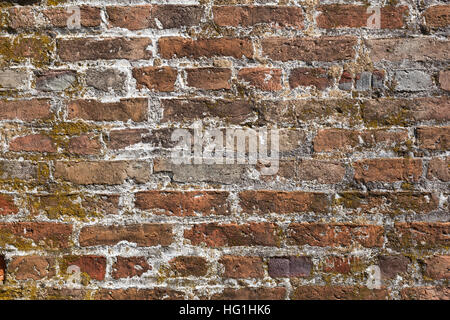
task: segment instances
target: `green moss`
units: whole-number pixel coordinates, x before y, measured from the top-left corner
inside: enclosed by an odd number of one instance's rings
[[[78,256],[66,256],[64,257],[59,259],[59,274],[63,279],[67,281],[71,275],[67,273],[67,271],[68,267],[76,262],[79,258]],[[91,281],[91,277],[85,272],[81,272],[80,275],[80,282],[83,286],[87,286]]]
[[[57,6],[61,4],[63,4],[67,2],[67,0],[47,0],[47,5],[50,6]]]
[[[51,131],[41,132],[42,135],[46,135],[52,140],[57,149],[67,150],[70,138],[74,136],[79,136],[88,133],[99,131],[101,130],[98,126],[94,126],[81,121],[77,122],[61,122],[57,121],[55,122],[51,121]],[[74,156],[63,151],[63,152],[43,154],[42,153],[32,154],[23,154],[19,156],[25,157],[29,160],[37,161],[48,160],[46,161],[72,157]],[[49,172],[42,167],[42,176],[47,177]]]
[[[1,90],[0,93],[0,97],[13,98],[17,98],[21,95],[19,95],[19,91],[14,89],[9,89],[5,90]],[[0,85],[0,89],[2,88]]]
[[[36,34],[35,35],[29,36],[20,35],[12,38],[0,38],[0,56],[4,66],[5,65],[11,63],[22,63],[28,60],[37,67],[42,67],[46,65],[49,65],[52,60],[51,55],[55,50],[55,41],[46,35]]]
[[[411,190],[415,187],[410,183],[404,182],[403,184],[402,182],[401,188],[404,190]]]
[[[167,279],[169,276],[170,270],[166,265],[165,267],[164,265],[160,267],[158,271],[158,275],[156,279],[157,283],[160,284],[164,283]]]
[[[347,208],[349,208],[356,209],[360,207],[362,202],[363,202],[364,197],[361,193],[357,192],[345,192],[340,194],[339,193],[340,198],[335,198],[333,202],[333,205],[338,206],[343,206]]]
[[[7,30],[9,26],[9,17],[6,11],[1,11],[0,14],[0,30]],[[0,2],[0,7],[1,9],[4,5],[4,3],[2,2]]]
[[[323,274],[322,277],[323,281],[324,281],[326,286],[331,286],[332,284],[333,275],[331,274]]]
[[[19,287],[5,286],[0,286],[0,300],[12,300],[22,298],[24,297],[24,291],[23,289]]]
[[[28,190],[38,186],[38,183],[29,181],[25,181],[20,179],[14,178],[10,178],[6,179],[0,179],[0,184],[1,188],[2,188],[9,191],[15,191],[17,192],[28,191]]]
[[[9,231],[7,230],[1,230],[0,228],[0,247],[4,248],[7,244],[8,245],[14,246],[17,250],[24,251],[28,251],[36,249],[36,246],[33,246],[33,241],[30,239],[26,239],[20,236],[15,235]]]
[[[366,126],[370,128],[374,128],[386,126],[407,126],[408,124],[411,113],[408,109],[404,108],[400,108],[399,110],[391,112],[389,116],[379,119],[364,119]],[[364,114],[367,107],[368,108],[365,104],[361,104],[361,109]]]
[[[396,6],[400,3],[399,2],[398,0],[387,0],[387,3],[385,3],[389,6]]]
[[[69,290],[69,292],[68,292],[63,289],[59,291],[57,290],[51,290],[51,291],[50,295],[48,290],[43,290],[42,297],[46,299],[47,300],[80,300],[78,299],[85,300],[89,300],[93,299],[91,297],[93,290],[89,290],[83,289],[82,288],[81,295],[76,294],[71,296],[70,291],[71,289],[67,289]],[[68,293],[69,294],[64,294],[64,293]],[[74,290],[77,291],[77,289]]]
[[[61,135],[65,135],[74,136],[93,131],[99,128],[97,126],[93,126],[81,121],[79,122],[60,122],[56,123],[52,126],[52,130],[50,131],[49,136],[53,137]]]
[[[43,182],[48,180],[50,176],[50,170],[48,164],[40,162],[39,164],[38,162],[37,177],[37,178],[39,182]]]
[[[85,90],[85,89],[82,85],[78,80],[78,78],[76,78],[75,82],[71,84],[72,85],[68,88],[64,90],[64,93],[67,98],[73,98],[84,94]]]
[[[18,286],[15,284],[6,285],[4,286],[0,286],[0,300],[8,300],[19,299],[36,300],[38,297],[38,288],[35,282],[28,282]]]
[[[54,194],[46,196],[42,196],[37,200],[31,201],[31,207],[32,211],[37,213],[43,211],[46,216],[50,219],[69,219],[71,218],[82,221],[88,221],[89,218],[96,217],[102,217],[102,214],[92,210],[88,210],[82,207],[81,202],[82,202],[78,194],[71,194],[57,190]]]
[[[13,5],[12,1],[1,1],[0,4],[0,8],[3,8],[12,7]]]

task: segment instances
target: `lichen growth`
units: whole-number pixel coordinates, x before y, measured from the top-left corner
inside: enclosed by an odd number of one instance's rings
[[[2,229],[0,229],[0,248],[4,248],[9,245],[14,247],[18,250],[23,251],[28,251],[33,250],[37,248],[38,247],[32,244],[34,244],[33,240],[24,238],[20,236],[18,236],[14,234],[8,230]]]
[[[63,4],[67,2],[67,0],[47,0],[47,5],[50,6],[57,6],[61,4]]]
[[[82,207],[82,197],[78,194],[72,194],[64,191],[56,190],[57,191],[49,195],[41,196],[37,198],[33,196],[31,200],[31,211],[36,214],[42,212],[50,219],[61,219],[68,220],[73,219],[81,221],[89,221],[90,218],[98,218],[102,217],[102,214],[94,210],[89,209]]]
[[[35,34],[30,36],[22,34],[11,38],[0,38],[0,54],[1,60],[0,65],[6,65],[10,63],[23,63],[29,60],[35,67],[41,68],[50,64],[52,60],[52,54],[55,50],[55,41],[47,35],[39,34]]]

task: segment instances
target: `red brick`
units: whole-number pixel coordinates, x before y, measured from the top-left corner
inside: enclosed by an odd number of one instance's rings
[[[56,249],[67,248],[70,246],[70,242],[72,231],[72,226],[68,224],[53,223],[47,222],[4,222],[0,224],[0,234],[2,234],[4,243],[17,246],[23,250],[28,251],[40,246],[46,249]]]
[[[207,274],[208,270],[208,264],[205,258],[201,257],[189,256],[179,256],[174,258],[169,261],[170,269],[177,277],[189,277],[187,276],[203,277]]]
[[[450,300],[450,288],[446,287],[432,286],[426,287],[415,287],[405,288],[401,290],[400,295],[402,300]]]
[[[68,23],[69,18],[73,13],[65,8],[49,8],[42,11],[42,13],[49,21],[52,26],[62,28],[66,28]],[[100,8],[83,5],[78,7],[80,11],[80,27],[98,27],[101,23]]]
[[[99,60],[103,59],[107,60],[116,59],[127,59],[132,61],[151,58],[151,52],[147,51],[147,47],[152,44],[151,40],[148,38],[108,38],[100,40],[92,38],[77,38],[73,39],[64,39],[58,40],[58,54],[62,61],[69,62],[73,62],[85,60]]]
[[[286,277],[308,277],[310,276],[313,265],[311,258],[302,256],[298,257],[291,256],[293,257],[282,257],[270,258],[268,266],[268,271],[269,275],[273,278]]]
[[[355,28],[368,27],[368,19],[375,13],[373,10],[367,13],[368,6],[354,5],[330,4],[332,5],[323,5],[318,8],[320,13],[317,19],[317,23],[320,28],[332,29],[339,28]],[[404,6],[392,7],[394,6],[388,6],[380,8],[380,25],[381,29],[397,29],[405,27],[408,10],[408,7]]]
[[[155,214],[162,214],[178,216],[194,216],[199,214],[204,215],[226,215],[230,214],[230,208],[227,199],[230,193],[222,191],[186,191],[182,192],[178,191],[150,191],[140,192],[135,195],[135,203],[136,207],[142,210],[150,211]]]
[[[441,279],[450,279],[450,256],[446,255],[440,256],[435,256],[431,258],[424,261],[425,267],[424,275],[430,278],[438,280]]]
[[[5,14],[7,11],[8,17],[6,18],[5,16],[4,20],[5,26],[2,26],[2,29],[6,27],[15,30],[21,30],[32,29],[37,26],[37,20],[34,11],[29,7],[13,7],[5,10]]]
[[[0,284],[2,284],[4,282],[6,273],[6,263],[3,255],[0,255]]]
[[[9,150],[17,152],[47,152],[52,153],[57,151],[56,145],[53,140],[49,137],[45,135],[41,134],[33,134],[25,136],[14,138],[9,145]]]
[[[426,9],[424,13],[423,12],[423,16],[425,19],[426,25],[432,28],[444,28],[450,25],[450,5],[435,5],[437,6],[432,6]]]
[[[110,6],[106,8],[106,10],[108,17],[108,27],[114,27],[125,28],[131,30],[140,30],[152,27],[156,25],[152,18],[151,20],[153,6],[149,5],[142,5],[138,6],[120,6],[114,7]]]
[[[322,184],[333,184],[341,182],[344,178],[346,169],[343,163],[336,161],[329,161],[317,160],[303,159],[299,161],[295,160],[282,160],[279,164],[279,169],[275,177],[281,177],[299,182],[308,181],[313,181]],[[270,175],[265,179],[270,179]]]
[[[318,132],[313,141],[314,149],[315,152],[326,152],[345,151],[349,152],[359,150],[359,148],[364,149],[373,148],[379,145],[386,146],[398,145],[407,141],[408,139],[408,132],[405,130],[390,131],[385,129],[366,130],[362,131],[343,129],[320,129]]]
[[[378,181],[385,182],[406,181],[413,182],[418,181],[422,173],[422,161],[419,159],[400,159],[396,158],[394,159],[372,159],[360,160],[353,163],[354,171],[355,169],[355,180],[363,183]]]
[[[24,63],[24,61],[28,61],[37,67],[50,65],[52,61],[51,57],[55,49],[55,42],[49,36],[36,34],[30,37],[26,37],[21,34],[13,37],[0,37],[0,45],[2,48],[2,52],[0,55],[2,59],[2,64],[9,63]]]
[[[219,262],[224,265],[225,270],[223,276],[227,278],[264,278],[264,273],[263,262],[260,257],[254,257],[232,256],[227,255],[220,258]]]
[[[450,105],[448,97],[445,96],[441,97],[429,97],[409,99],[389,99],[385,98],[366,100],[362,106],[362,116],[364,121],[370,126],[408,126],[420,121],[433,121],[439,123],[443,123],[450,120]]]
[[[291,27],[297,29],[303,29],[303,14],[301,8],[284,6],[213,6],[214,22],[220,26],[232,26],[234,27],[241,26],[245,27],[252,26],[259,24],[267,24],[274,28],[283,27]]]
[[[296,68],[292,70],[289,79],[289,83],[291,88],[295,88],[301,86],[315,86],[319,90],[324,90],[331,86],[331,79],[327,76],[327,70],[320,68],[305,68]]]
[[[253,46],[251,41],[247,39],[221,38],[215,39],[201,39],[195,40],[177,37],[163,37],[159,39],[158,45],[160,54],[162,58],[166,59],[186,57],[197,58],[203,57],[226,56],[233,57],[238,59],[243,57],[252,58],[253,56]]]
[[[369,289],[365,287],[349,286],[299,286],[293,291],[291,299],[296,300],[388,300],[388,290],[383,288],[379,289]]]
[[[126,289],[100,289],[94,293],[93,298],[97,300],[180,300],[184,299],[184,295],[182,292],[170,289],[164,288],[145,289],[135,288],[128,288]]]
[[[174,91],[175,87],[175,83],[177,78],[177,70],[169,67],[144,67],[140,68],[134,68],[132,72],[137,84],[137,88],[140,89],[144,86],[149,89],[157,91],[166,92]]]
[[[265,101],[260,105],[256,105],[259,112],[259,116],[261,123],[276,124],[277,126],[281,123],[291,125],[302,126],[313,121],[317,124],[329,125],[330,122],[335,122],[353,125],[360,121],[356,119],[360,113],[357,100],[351,99],[288,99],[290,100]]]
[[[162,122],[174,121],[174,122],[190,120],[194,120],[211,117],[212,118],[218,117],[223,119],[232,124],[236,124],[244,122],[255,114],[253,107],[250,103],[244,100],[225,100],[219,99],[215,101],[200,98],[198,99],[164,99],[160,101],[164,111]]]
[[[83,162],[67,161],[58,161],[55,165],[54,178],[82,185],[97,184],[115,185],[124,183],[128,179],[132,179],[138,183],[144,183],[149,179],[150,173],[150,165],[144,162],[112,161],[87,161]]]
[[[325,258],[320,262],[323,272],[332,273],[347,274],[351,273],[352,269],[359,264],[359,258],[352,256],[330,256]]]
[[[375,191],[369,192],[347,191],[349,192],[339,192],[335,198],[335,205],[341,206],[348,211],[356,213],[360,212],[369,213],[377,213],[395,215],[406,213],[421,213],[423,214],[431,212],[439,208],[439,195],[434,192],[417,192],[411,191],[389,192],[379,192]]]
[[[378,257],[378,262],[381,273],[383,279],[391,279],[395,278],[399,274],[406,273],[409,265],[410,261],[407,257],[399,255],[393,256],[382,256]]]
[[[301,150],[304,150],[307,143],[308,143],[307,130],[303,129],[298,129],[289,128],[285,129],[279,129],[279,152],[289,152]]]
[[[69,153],[81,155],[94,155],[100,153],[102,147],[98,137],[91,134],[83,135],[82,136],[76,137],[70,139],[68,145],[68,149]]]
[[[46,300],[44,299],[51,300],[87,300],[91,298],[90,291],[85,289],[81,289],[61,288],[48,286],[44,288],[38,288],[36,298],[34,299],[41,300]]]
[[[369,56],[373,62],[379,62],[383,60],[394,62],[400,62],[404,60],[417,61],[429,61],[433,60],[438,61],[440,60],[445,61],[448,57],[448,41],[431,38],[390,38],[388,39],[374,39],[366,40],[366,45],[370,51]]]
[[[158,128],[160,129],[155,129],[151,131],[151,134],[144,135],[142,142],[156,148],[169,149],[174,148],[178,143],[178,141],[172,141],[172,135],[175,129],[173,128]],[[192,134],[192,129],[188,129]]]
[[[146,129],[125,129],[121,130],[115,130],[110,132],[109,137],[108,147],[115,150],[120,149],[139,143],[143,141],[143,136],[150,132]]]
[[[135,99],[122,99],[118,102],[112,102],[104,103],[94,100],[75,100],[68,103],[68,115],[69,119],[79,119],[99,121],[126,121],[131,120],[137,122],[146,121],[148,105],[147,99],[141,98],[137,98]]]
[[[33,99],[31,100],[13,100],[9,101],[5,100],[0,100],[0,119],[5,120],[16,120],[31,121],[39,119],[44,120],[49,119],[51,115],[50,109],[50,105],[49,100],[45,99]]]
[[[226,68],[196,68],[194,69],[186,69],[187,77],[187,86],[193,87],[201,89],[210,90],[229,89],[231,88],[230,84],[231,76],[231,70]]]
[[[171,244],[173,240],[172,230],[171,226],[162,224],[141,224],[139,225],[135,225],[117,226],[113,225],[109,226],[102,226],[98,225],[92,226],[86,226],[81,229],[79,238],[80,246],[114,245],[122,241],[126,241],[135,243],[140,247],[145,247],[161,245],[166,246]]]
[[[428,166],[427,175],[427,179],[434,181],[437,180],[443,181],[445,182],[450,181],[450,157],[445,157],[447,158],[432,158],[429,163]]]
[[[101,281],[105,279],[106,269],[106,258],[102,256],[90,255],[84,256],[65,256],[63,259],[63,265],[59,267],[63,273],[67,273],[67,268],[71,266],[75,266],[79,267],[81,273],[85,273],[92,279],[96,280]]]
[[[126,6],[108,7],[106,8],[109,20],[109,25],[112,27],[116,27],[125,28],[131,30],[138,30],[150,28],[157,29],[165,29],[187,27],[195,26],[199,24],[204,10],[202,6],[168,5],[140,5],[136,6]],[[155,22],[159,20],[159,25]]]
[[[374,225],[369,225],[342,223],[332,223],[328,224],[322,223],[291,223],[288,229],[288,242],[294,245],[306,245],[324,247],[329,247],[350,246],[356,244],[369,248],[374,247],[381,247],[383,243],[383,227]]]
[[[196,224],[190,229],[184,230],[184,237],[189,240],[190,240],[192,245],[197,245],[204,243],[209,247],[236,246],[247,246],[251,245],[262,246],[279,246],[280,242],[279,227],[272,223],[264,223],[234,224],[223,224],[212,223],[208,224]]]
[[[29,195],[30,205],[29,212],[33,215],[45,214],[49,219],[70,218],[77,218],[81,220],[84,220],[93,216],[100,216],[112,214],[117,214],[119,209],[119,196],[112,194],[80,194],[61,191],[55,191],[55,194],[35,195]]]
[[[390,247],[402,250],[407,250],[413,248],[431,248],[443,246],[448,246],[449,244],[450,222],[412,222],[408,223],[404,222],[399,222],[395,224],[395,228],[388,236],[388,247]]]
[[[143,274],[152,269],[152,267],[148,263],[146,257],[123,257],[117,256],[115,262],[112,267],[112,276],[114,279],[127,278],[132,278],[136,276],[140,277]]]
[[[276,69],[260,67],[254,68],[243,68],[239,70],[238,77],[239,80],[249,83],[252,86],[261,90],[268,91],[278,91],[282,89],[281,81],[282,71],[281,69]]]
[[[445,127],[423,127],[417,128],[418,145],[421,148],[432,150],[440,150],[444,151],[450,149],[450,125]]]
[[[351,73],[347,71],[343,71],[339,81],[339,88],[342,90],[351,90],[353,81],[353,77]]]
[[[244,212],[249,213],[268,214],[272,213],[283,214],[302,212],[307,212],[324,213],[329,210],[330,202],[328,195],[324,193],[317,193],[297,191],[288,192],[284,191],[275,191],[265,190],[257,191],[247,190],[239,193],[240,203],[239,203]]]
[[[48,0],[9,0],[0,10],[0,143],[0,284],[0,297],[11,299],[359,299],[434,298],[449,299],[448,272],[449,223],[447,217],[450,174],[448,148],[450,72],[448,63],[448,4],[440,1],[413,6],[386,0],[381,6],[381,30],[369,30],[367,4],[357,1],[306,1],[218,0],[168,4],[160,2],[81,4],[81,29],[69,30],[67,6]],[[280,128],[280,158],[278,172],[266,176],[264,160],[253,164],[174,164],[169,155],[180,142],[171,139],[176,129],[185,128],[193,136],[193,124],[199,121],[224,133],[250,132],[259,128]],[[383,286],[376,290],[367,288],[368,267],[379,267]],[[421,70],[410,73],[410,86],[401,92],[398,80],[415,66]],[[72,288],[74,266],[80,266],[82,288]],[[429,91],[417,76],[422,72],[428,74]]]
[[[216,300],[284,300],[286,295],[286,289],[282,287],[266,288],[268,287],[260,287],[256,288],[244,288],[238,289],[226,288],[220,293],[212,295],[209,299]]]
[[[267,38],[262,41],[262,46],[263,54],[273,60],[285,61],[296,60],[301,60],[306,62],[319,61],[332,62],[332,61],[353,59],[355,56],[355,51],[356,39],[352,37],[323,37],[319,38]]]
[[[18,208],[15,204],[14,199],[11,195],[1,194],[0,195],[0,216],[4,216],[11,215],[18,213]]]
[[[86,209],[101,215],[118,214],[119,212],[119,201],[120,195],[116,194],[94,194],[92,195],[84,195],[82,202],[82,206]]]
[[[441,89],[448,91],[450,91],[450,70],[444,70],[439,72],[439,82]]]
[[[55,276],[55,262],[54,258],[35,255],[31,256],[21,256],[12,258],[8,265],[8,275],[12,275],[17,280],[26,280],[30,279],[34,280],[38,280]]]

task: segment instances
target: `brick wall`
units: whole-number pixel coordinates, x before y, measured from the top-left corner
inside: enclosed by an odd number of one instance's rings
[[[444,1],[425,0],[363,1],[276,0],[108,1],[9,0],[0,2],[0,298],[18,299],[449,299],[449,256],[450,107],[449,34],[450,6]],[[280,135],[280,164],[276,175],[261,175],[262,164],[171,164],[172,134],[176,128],[187,128],[200,118],[206,129],[278,127]],[[367,5],[378,7],[379,26],[367,27],[372,14]],[[72,5],[80,10],[79,27],[68,24],[77,15]]]

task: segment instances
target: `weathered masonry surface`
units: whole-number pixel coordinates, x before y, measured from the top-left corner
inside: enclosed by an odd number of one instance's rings
[[[450,257],[449,253],[450,109],[449,29],[450,7],[446,1],[424,0],[355,1],[313,0],[220,0],[180,1],[108,0],[104,1],[13,0],[0,2],[0,299],[449,299]],[[170,163],[171,134],[175,128],[184,128],[201,119],[205,128],[248,128],[277,127],[280,131],[280,168],[275,175],[261,175],[261,164],[210,165],[206,164],[176,166]],[[379,8],[379,28],[368,27],[372,7]],[[80,11],[79,26],[69,27],[74,8]]]

